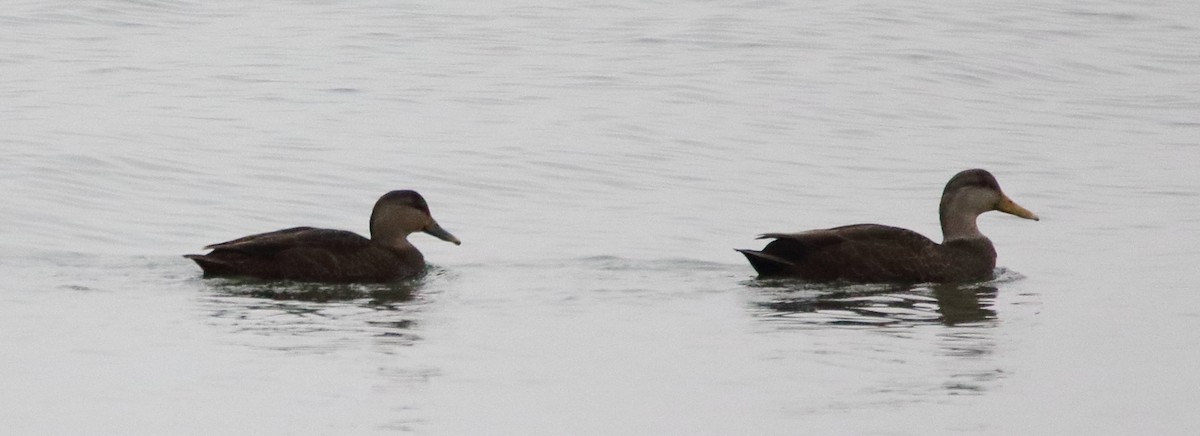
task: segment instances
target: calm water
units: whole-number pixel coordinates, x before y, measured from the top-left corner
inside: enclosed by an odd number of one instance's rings
[[[715,434],[1196,434],[1199,430],[1200,256],[1200,2],[1044,2],[986,3],[758,2],[485,3],[106,1],[15,1],[0,14],[0,284],[0,423],[11,434]],[[735,249],[761,247],[754,235],[871,221],[907,227],[937,238],[936,197],[951,174],[971,166],[991,169],[1012,198],[1044,217],[1036,223],[990,213],[980,223],[1000,251],[998,280],[965,287],[826,287],[757,280]],[[341,287],[204,280],[183,254],[232,237],[302,224],[365,231],[370,208],[379,194],[402,187],[421,191],[441,224],[465,241],[460,248],[419,234],[413,238],[434,266],[419,283]]]

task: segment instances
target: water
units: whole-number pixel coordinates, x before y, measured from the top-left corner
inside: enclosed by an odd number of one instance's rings
[[[1,422],[11,434],[890,434],[1195,434],[1200,381],[1200,299],[1195,292],[1200,234],[1200,54],[1196,3],[1020,2],[1007,4],[826,2],[473,4],[150,2],[9,2],[0,16],[0,261]],[[969,287],[827,287],[758,280],[734,248],[760,248],[754,235],[871,221],[907,227],[937,238],[936,199],[949,175],[971,166],[991,169],[1012,198],[1044,217],[1036,223],[990,213],[980,223],[1000,252],[998,280]],[[465,241],[460,248],[422,235],[413,238],[434,265],[424,281],[388,285],[331,287],[204,280],[183,254],[243,234],[303,224],[365,232],[370,207],[379,194],[398,187],[420,190],[443,226]]]

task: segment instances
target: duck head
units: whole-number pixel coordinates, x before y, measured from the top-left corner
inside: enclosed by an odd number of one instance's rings
[[[976,225],[976,219],[980,214],[995,210],[1030,220],[1040,220],[1037,215],[1014,202],[1003,192],[994,176],[984,169],[970,169],[960,172],[952,177],[945,187],[941,199],[939,212],[943,233],[945,240],[968,238],[983,238]]]
[[[370,231],[372,240],[392,245],[407,245],[407,235],[416,232],[423,232],[460,246],[461,241],[453,235],[441,227],[431,215],[429,208],[424,198],[416,192],[411,190],[396,190],[383,195],[376,203],[373,209],[370,220]]]

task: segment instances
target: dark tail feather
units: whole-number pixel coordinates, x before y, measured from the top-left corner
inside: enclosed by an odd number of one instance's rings
[[[745,249],[737,249],[735,250],[745,255],[748,261],[760,276],[767,276],[778,275],[786,271],[794,265],[785,259],[758,251]]]
[[[206,255],[189,254],[182,256],[196,262],[201,268],[205,275],[217,276],[222,275],[228,275],[235,272],[232,268],[233,266],[221,260],[210,257]]]

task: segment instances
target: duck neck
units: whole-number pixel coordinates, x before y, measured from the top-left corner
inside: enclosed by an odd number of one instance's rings
[[[378,225],[382,223],[377,223],[371,226],[371,240],[376,243],[396,250],[406,250],[414,247],[407,239],[409,233],[398,229],[396,226]]]
[[[397,250],[403,250],[412,248],[414,246],[407,240],[408,232],[400,231],[395,227],[391,226],[372,226],[371,233],[371,240],[376,243]]]
[[[408,263],[423,264],[424,258],[421,252],[407,240],[407,233],[397,232],[390,234],[380,235],[373,232],[371,240],[376,244],[383,246],[397,256],[404,262]]]
[[[378,239],[372,238],[373,241],[395,250],[407,250],[415,248],[407,239],[406,235],[396,235],[391,237]]]
[[[959,239],[987,239],[979,230],[977,226],[976,221],[978,214],[958,209],[943,202],[940,212],[940,221],[943,234],[943,243]]]

